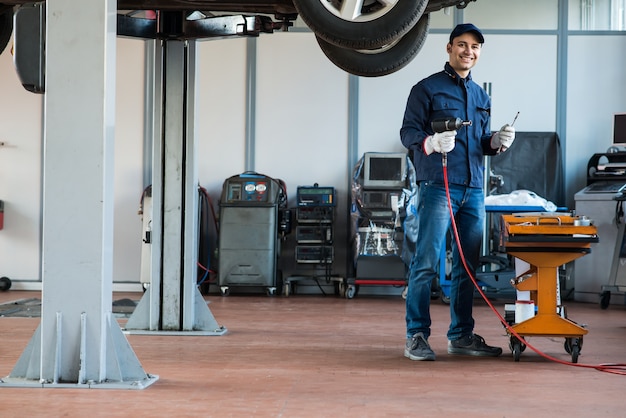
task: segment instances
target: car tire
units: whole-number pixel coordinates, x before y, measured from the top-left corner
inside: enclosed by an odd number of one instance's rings
[[[428,4],[428,0],[396,0],[395,4],[393,2],[378,0],[362,0],[358,2],[361,8],[356,17],[343,15],[340,8],[347,0],[294,0],[294,4],[301,18],[316,35],[331,44],[348,49],[374,49],[389,44],[409,31],[418,21],[424,12]]]
[[[317,41],[321,49],[328,59],[338,67],[351,74],[367,77],[375,77],[387,75],[397,71],[404,67],[415,58],[421,49],[428,35],[430,15],[425,13],[413,28],[403,36],[389,44],[379,48],[363,50],[342,48],[332,44],[317,36]]]
[[[11,8],[0,13],[0,55],[4,51],[10,41],[13,30],[13,11]]]

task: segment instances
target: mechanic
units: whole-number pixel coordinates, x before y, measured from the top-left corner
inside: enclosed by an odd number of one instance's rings
[[[507,124],[495,133],[490,132],[490,99],[486,92],[473,81],[470,71],[479,60],[484,42],[483,34],[475,25],[467,23],[457,25],[452,31],[446,47],[449,59],[443,70],[424,79],[412,87],[407,102],[400,134],[402,143],[412,154],[419,188],[418,233],[415,252],[410,265],[406,303],[406,344],[404,354],[408,359],[434,361],[436,356],[428,342],[431,324],[430,310],[431,286],[434,281],[438,282],[440,256],[451,222],[444,182],[442,161],[447,160],[450,199],[460,239],[460,244],[470,270],[473,275],[479,262],[485,212],[483,188],[484,155],[494,155],[509,148],[514,141],[515,129]],[[474,291],[473,283],[465,270],[454,239],[452,244],[453,256],[451,276],[450,307],[451,322],[447,333],[449,354],[498,357],[502,352],[501,348],[487,345],[482,337],[474,333],[474,320],[472,314]],[[472,125],[442,132],[435,132],[431,124],[435,120],[457,118],[464,121],[472,121]]]

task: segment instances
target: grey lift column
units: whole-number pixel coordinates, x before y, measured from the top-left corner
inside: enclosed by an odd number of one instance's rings
[[[277,27],[289,24],[289,17],[282,23],[274,23],[268,17],[250,16],[227,16],[188,20],[184,12],[159,12],[157,21],[118,17],[118,35],[156,39],[152,65],[154,69],[153,85],[147,87],[153,92],[153,109],[146,109],[153,115],[152,204],[151,284],[125,326],[127,333],[174,335],[223,335],[227,330],[216,322],[197,287],[198,221],[198,191],[195,131],[195,106],[196,44],[198,39],[238,36],[257,36],[262,32],[271,33]]]
[[[150,268],[151,272],[151,284],[125,326],[128,333],[222,335],[227,329],[218,325],[197,287],[198,221],[199,217],[196,145],[194,132],[196,53],[196,40],[156,40],[155,44],[154,62],[147,65],[153,65],[155,85],[147,87],[153,89],[153,102],[154,128],[152,171],[152,223]]]
[[[146,374],[112,314],[113,199],[116,47],[115,0],[49,0],[47,4],[47,48],[43,182],[43,222],[42,273],[43,283],[41,323],[9,376],[0,380],[0,386],[65,387],[91,388],[112,387],[141,389],[153,383],[159,377]]]

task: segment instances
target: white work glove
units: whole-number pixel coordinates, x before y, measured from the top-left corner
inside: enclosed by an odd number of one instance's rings
[[[497,149],[502,152],[509,148],[512,144],[515,138],[515,127],[506,124],[496,133],[492,136],[490,145],[492,149]]]
[[[447,131],[440,133],[435,133],[434,135],[427,137],[424,143],[424,151],[428,156],[434,152],[443,153],[449,153],[454,149],[455,145],[455,139],[457,132],[456,130],[452,131]]]

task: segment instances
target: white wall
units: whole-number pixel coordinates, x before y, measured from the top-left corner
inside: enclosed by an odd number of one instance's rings
[[[556,36],[548,35],[487,35],[479,63],[473,72],[474,81],[481,85],[490,81],[492,90],[492,130],[498,130],[502,125],[512,122],[518,110],[520,114],[514,128],[520,131],[554,131],[556,127],[556,107],[557,43]],[[523,64],[517,62],[519,57],[523,57]]]
[[[142,225],[138,211],[143,188],[143,153],[144,131],[143,123],[144,117],[144,42],[139,40],[118,38],[117,47],[116,101],[115,166],[114,252],[114,260],[113,277],[116,282],[137,282],[139,277],[139,260],[141,252],[140,242]]]
[[[256,171],[282,179],[286,182],[290,197],[294,199],[298,185],[308,186],[318,183],[323,186],[334,186],[344,199],[347,183],[347,134],[348,128],[347,75],[324,58],[312,33],[279,33],[259,39],[258,50],[256,145]]]
[[[479,0],[469,5],[464,11],[464,20],[475,24],[483,30],[488,29],[508,30],[515,29],[557,29],[558,25],[558,8],[559,0]],[[532,13],[532,18],[527,17],[529,12]]]
[[[198,62],[199,74],[197,78],[196,117],[198,149],[198,176],[200,184],[208,190],[216,206],[224,179],[245,170],[245,127],[246,109],[245,105],[246,91],[246,39],[228,39],[205,41],[198,43]]]
[[[28,92],[22,88],[13,66],[12,57],[8,50],[0,56],[0,142],[5,143],[0,148],[0,200],[4,200],[4,229],[0,230],[0,276],[5,276],[17,280],[38,280],[40,276],[40,232],[41,210],[40,202],[41,188],[42,115],[43,97]]]

